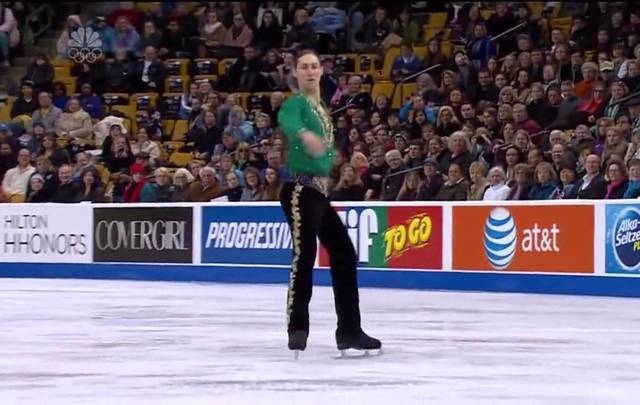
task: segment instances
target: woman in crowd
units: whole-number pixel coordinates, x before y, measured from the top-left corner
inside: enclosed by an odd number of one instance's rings
[[[350,164],[343,164],[341,167],[339,180],[330,195],[330,199],[334,201],[361,201],[364,199],[365,189],[360,177],[354,166]]]
[[[29,189],[26,197],[25,202],[30,203],[42,203],[48,201],[49,195],[45,187],[45,181],[43,177],[38,173],[34,173],[31,177],[29,183]]]
[[[396,201],[415,201],[416,199],[421,182],[420,176],[417,171],[411,171],[405,175],[403,183],[400,189],[396,198]]]
[[[176,170],[173,176],[173,184],[174,190],[170,200],[173,202],[182,202],[186,201],[187,194],[190,184],[194,181],[194,177],[188,169],[184,168],[180,168]]]
[[[449,165],[448,172],[448,178],[436,195],[435,200],[440,201],[463,201],[467,200],[469,187],[469,183],[465,180],[463,167],[458,163],[453,163]]]
[[[514,176],[513,180],[509,181],[510,191],[507,200],[527,200],[532,187],[531,174],[531,170],[527,164],[523,163],[517,163],[513,170]]]
[[[506,183],[506,175],[503,169],[499,166],[493,166],[489,171],[489,175],[488,175],[490,186],[486,190],[483,197],[483,201],[497,201],[506,200],[510,192],[510,187]]]
[[[611,160],[606,167],[606,175],[608,179],[607,188],[605,199],[619,199],[623,198],[628,186],[628,180],[625,165],[618,160]]]
[[[243,192],[243,188],[240,184],[239,178],[235,171],[232,171],[226,174],[226,181],[227,187],[225,193],[229,201],[236,202],[240,201]]]
[[[55,135],[51,134],[46,134],[43,139],[42,144],[41,150],[39,154],[50,161],[54,168],[58,168],[63,164],[70,164],[71,160],[68,152],[66,149],[58,147]]]
[[[83,169],[81,173],[81,186],[78,191],[76,201],[83,202],[101,203],[105,202],[105,190],[98,172],[92,167]]]
[[[557,180],[556,173],[551,163],[545,162],[541,162],[536,166],[535,171],[536,182],[529,192],[528,199],[531,200],[544,200],[555,199],[555,195],[557,187]]]
[[[257,168],[251,167],[247,167],[244,171],[245,187],[241,196],[241,201],[261,201],[263,196],[264,188],[260,174]]]
[[[486,176],[487,176],[487,167],[483,162],[475,161],[470,164],[469,169],[469,173],[471,182],[468,194],[468,200],[479,201],[483,199],[485,195],[485,192],[489,186]]]

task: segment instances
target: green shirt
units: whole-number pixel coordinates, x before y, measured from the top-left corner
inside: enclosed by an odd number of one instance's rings
[[[287,166],[291,174],[310,174],[322,176],[327,176],[332,168],[334,155],[333,144],[333,127],[330,116],[321,112],[303,95],[297,94],[287,99],[283,104],[278,115],[278,121],[288,141],[287,158]],[[299,135],[307,131],[311,131],[319,138],[327,140],[329,145],[324,155],[319,157],[315,157],[308,153]]]

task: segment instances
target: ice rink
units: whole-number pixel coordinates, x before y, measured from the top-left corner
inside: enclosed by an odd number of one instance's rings
[[[640,301],[636,299],[361,289],[364,330],[383,341],[385,352],[381,357],[338,360],[333,336],[335,323],[331,290],[322,286],[314,288],[309,346],[297,362],[286,348],[285,319],[286,285],[237,285],[108,281],[0,279],[0,403],[83,403],[330,404],[424,403],[435,404],[640,404]]]

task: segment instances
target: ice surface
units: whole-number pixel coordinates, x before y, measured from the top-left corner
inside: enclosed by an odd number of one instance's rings
[[[0,403],[94,403],[327,404],[429,403],[434,404],[607,404],[640,403],[640,300],[633,299],[361,289],[361,299],[365,331],[383,340],[385,355],[366,359],[338,360],[333,338],[335,319],[330,288],[315,287],[309,343],[297,362],[286,348],[285,319],[286,285],[268,286],[109,281],[0,279]]]

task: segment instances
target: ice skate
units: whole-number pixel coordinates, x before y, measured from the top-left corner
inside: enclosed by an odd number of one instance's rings
[[[381,341],[368,335],[361,330],[354,334],[343,334],[336,331],[336,339],[337,347],[340,352],[340,358],[354,357],[355,356],[349,356],[347,350],[350,349],[354,349],[362,352],[361,354],[355,357],[367,357],[371,355],[382,355],[382,346]]]
[[[288,348],[294,351],[294,357],[297,361],[300,351],[305,351],[308,335],[308,331],[304,330],[295,330],[293,331],[289,331],[288,335],[289,337],[288,344]]]

